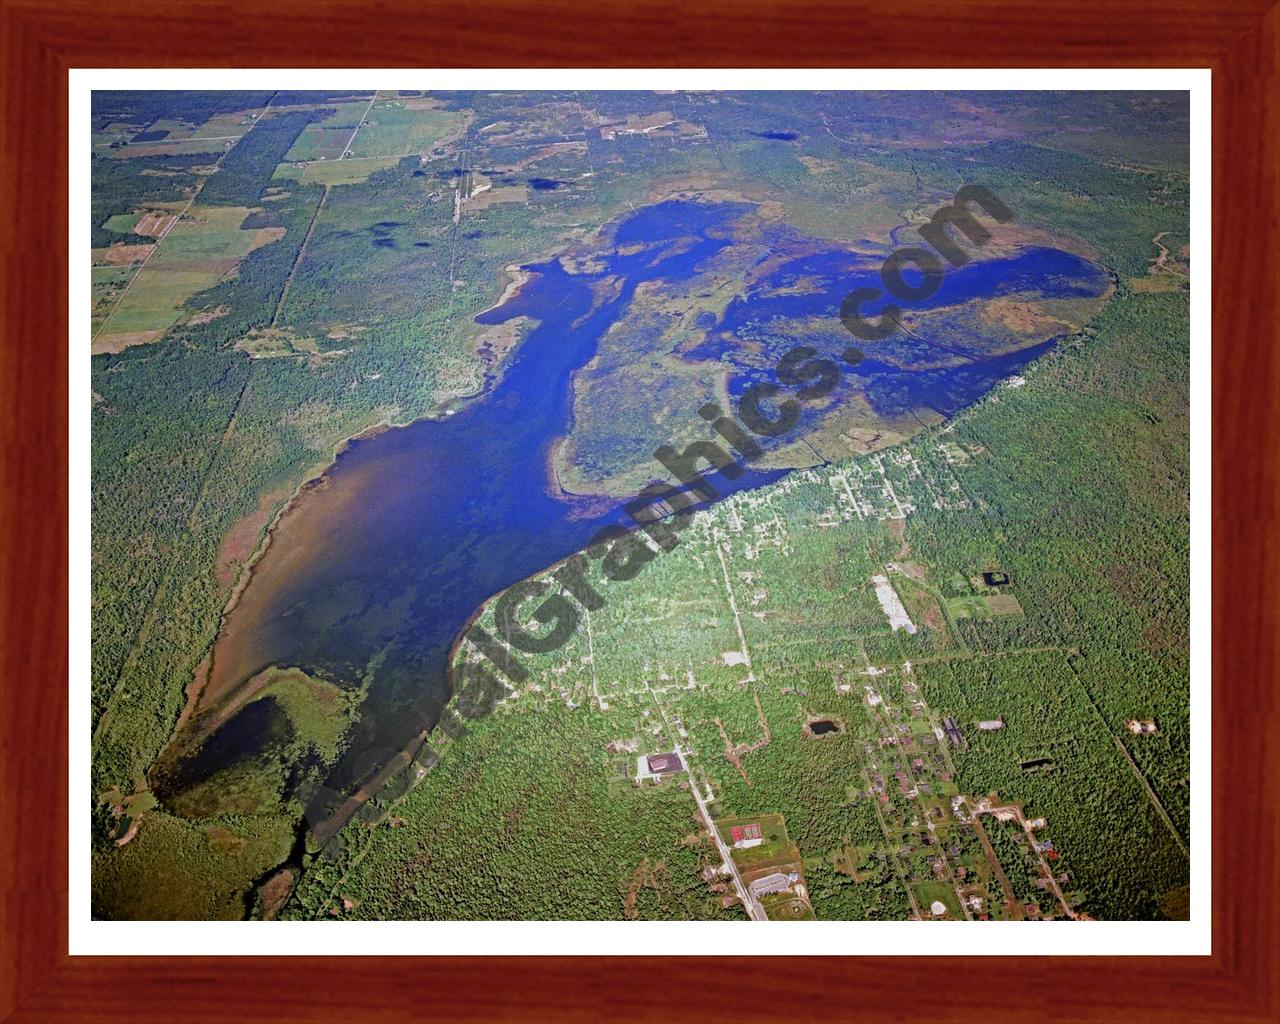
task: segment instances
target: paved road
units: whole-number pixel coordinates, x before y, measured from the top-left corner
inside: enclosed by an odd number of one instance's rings
[[[690,776],[690,787],[704,821],[716,842],[724,863],[728,867],[740,900],[750,919],[760,921],[769,920],[759,901],[749,894],[733,861],[730,850],[721,837],[712,820],[696,779]]]

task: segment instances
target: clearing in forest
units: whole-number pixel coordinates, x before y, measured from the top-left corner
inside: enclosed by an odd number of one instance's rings
[[[282,228],[242,228],[251,211],[245,207],[194,207],[171,228],[128,286],[94,341],[93,353],[117,351],[130,345],[154,341],[181,318],[183,305],[189,297],[214,285],[237,267],[242,259],[252,250],[281,238]]]

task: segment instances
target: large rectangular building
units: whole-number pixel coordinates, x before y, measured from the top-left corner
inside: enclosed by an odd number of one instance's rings
[[[680,757],[676,752],[648,755],[647,760],[648,771],[653,775],[674,774],[685,770]]]

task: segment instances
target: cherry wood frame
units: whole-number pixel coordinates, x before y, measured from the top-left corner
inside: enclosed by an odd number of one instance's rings
[[[1059,1020],[1280,1021],[1277,764],[1266,744],[1277,735],[1277,418],[1280,171],[1276,126],[1280,97],[1280,9],[1270,0],[797,0],[744,0],[718,9],[660,0],[501,0],[488,4],[412,4],[403,0],[275,0],[265,5],[205,0],[0,0],[0,216],[3,220],[3,340],[0,350],[0,824],[0,1018],[15,1021],[294,1021],[694,1019]],[[461,66],[1204,67],[1213,68],[1214,496],[1213,743],[1213,952],[1208,957],[989,958],[808,958],[770,964],[727,958],[94,958],[67,955],[67,92],[70,67],[442,67]]]

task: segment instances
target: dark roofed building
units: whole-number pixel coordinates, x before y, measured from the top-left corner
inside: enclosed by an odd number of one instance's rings
[[[943,729],[951,745],[958,747],[963,744],[963,737],[958,727],[958,725],[954,717],[945,717],[942,722]]]
[[[660,754],[648,755],[647,762],[649,772],[655,775],[679,773],[685,770],[679,755],[673,752]]]

